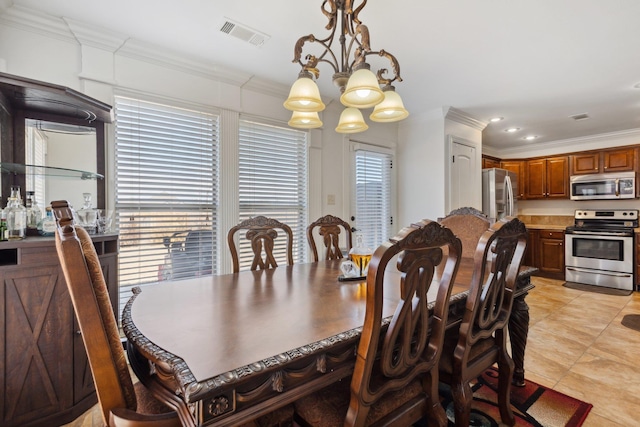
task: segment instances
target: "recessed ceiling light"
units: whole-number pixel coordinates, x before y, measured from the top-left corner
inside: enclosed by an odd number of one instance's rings
[[[520,128],[509,128],[504,131],[510,133],[516,132],[520,130]]]
[[[535,135],[530,135],[523,138],[523,139],[527,140],[531,141],[529,140],[534,140],[539,137]]]
[[[490,119],[490,122],[498,122],[504,119],[503,117],[495,117]]]

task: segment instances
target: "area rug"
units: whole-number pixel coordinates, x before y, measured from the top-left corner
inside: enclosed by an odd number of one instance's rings
[[[633,291],[629,290],[618,289],[592,285],[584,284],[573,282],[565,282],[563,286],[573,289],[584,291],[597,293],[609,295],[615,295],[626,296],[631,295]]]
[[[512,386],[511,399],[512,408],[516,421],[515,427],[578,427],[582,425],[593,405],[584,402],[527,380],[525,387],[518,387]],[[493,427],[498,427],[500,419],[499,410],[497,404],[497,371],[493,368],[486,371],[472,388],[474,394],[470,426]],[[443,399],[443,404],[449,419],[449,426],[453,426],[454,414],[450,391],[447,386],[441,385],[440,395]]]

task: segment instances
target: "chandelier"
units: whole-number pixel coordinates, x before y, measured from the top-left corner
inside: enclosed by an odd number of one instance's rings
[[[320,39],[312,34],[299,38],[295,45],[293,62],[301,64],[302,70],[291,88],[289,96],[283,106],[293,112],[289,123],[292,127],[309,129],[323,126],[317,112],[324,110],[325,106],[321,99],[318,87],[314,80],[319,78],[318,64],[322,62],[330,64],[334,72],[332,78],[335,85],[339,87],[341,92],[340,101],[346,107],[341,114],[338,125],[335,130],[340,133],[356,133],[369,129],[360,110],[374,107],[369,119],[378,122],[394,122],[406,118],[409,114],[392,84],[396,81],[402,81],[398,61],[392,54],[383,50],[371,51],[368,27],[359,20],[358,16],[368,1],[362,0],[358,6],[354,7],[357,0],[322,0],[321,11],[329,20],[325,28],[331,32],[326,38]],[[391,65],[393,76],[387,77],[388,70],[384,67],[374,74],[366,60],[371,54],[386,58]],[[307,54],[302,62],[303,49],[307,43],[320,46],[318,55]],[[331,48],[337,38],[338,45],[336,52]]]

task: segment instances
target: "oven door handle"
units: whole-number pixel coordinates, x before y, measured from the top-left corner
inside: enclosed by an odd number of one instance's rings
[[[597,232],[581,231],[574,230],[566,234],[570,234],[588,235],[597,236],[614,236],[627,237],[631,236],[627,233],[619,232],[605,232],[607,231]]]
[[[616,277],[622,277],[627,278],[632,276],[632,274],[626,273],[618,273],[608,272],[600,270],[599,271],[598,269],[597,274],[606,275]],[[584,269],[573,267],[566,267],[567,270],[581,272],[589,273],[593,273],[593,270]]]

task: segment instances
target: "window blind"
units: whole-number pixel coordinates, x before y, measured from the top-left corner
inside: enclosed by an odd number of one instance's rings
[[[121,308],[129,298],[131,287],[169,279],[177,279],[212,274],[217,272],[218,153],[219,117],[212,114],[118,96],[115,100],[116,126],[116,218],[120,235],[119,274]]]
[[[239,207],[240,221],[260,215],[275,219],[291,227],[293,234],[293,253],[294,263],[306,262],[307,190],[307,133],[290,129],[245,120],[241,120],[239,128]],[[249,242],[241,237],[238,245],[240,269],[249,269],[253,256]],[[275,242],[274,253],[278,265],[286,265],[286,236],[279,235]]]
[[[355,171],[356,215],[355,228],[363,234],[363,242],[365,246],[374,249],[390,238],[391,222],[391,200],[390,202],[392,155],[359,149],[355,153]]]

